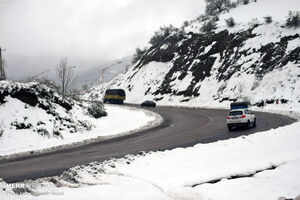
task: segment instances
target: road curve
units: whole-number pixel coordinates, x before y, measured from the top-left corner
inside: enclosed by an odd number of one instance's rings
[[[151,109],[164,117],[164,123],[157,127],[134,134],[113,139],[94,143],[79,147],[33,156],[28,156],[21,158],[10,160],[4,160],[0,161],[0,177],[8,183],[49,176],[58,175],[71,167],[78,165],[86,164],[92,161],[103,161],[113,157],[116,158],[121,157],[127,154],[134,154],[140,151],[149,151],[164,150],[179,147],[187,147],[199,143],[207,143],[237,137],[243,135],[248,135],[259,131],[263,131],[293,123],[295,120],[289,118],[281,115],[275,114],[256,112],[257,120],[257,127],[247,130],[241,129],[229,132],[226,127],[225,117],[227,114],[228,110],[201,109],[161,107]]]

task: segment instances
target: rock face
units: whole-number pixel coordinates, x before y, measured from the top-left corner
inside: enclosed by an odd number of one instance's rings
[[[299,103],[300,97],[299,81],[300,77],[300,41],[299,28],[294,30],[282,27],[277,22],[270,25],[262,24],[253,24],[235,31],[223,30],[207,33],[184,32],[180,31],[171,33],[160,45],[152,46],[146,53],[127,73],[116,78],[109,83],[105,88],[122,88],[127,90],[128,102],[139,103],[144,99],[153,99],[162,104],[176,104],[193,102],[198,105],[207,105],[213,102],[228,102],[240,99],[249,101],[253,104],[260,105],[277,102],[284,103]],[[100,91],[96,86],[91,92],[89,98],[93,98]]]

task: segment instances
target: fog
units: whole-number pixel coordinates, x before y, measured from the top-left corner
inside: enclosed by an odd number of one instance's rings
[[[107,1],[103,0],[0,0],[0,47],[7,49],[2,54],[7,63],[7,69],[8,77],[12,79],[21,79],[38,74],[50,68],[49,76],[54,76],[55,69],[61,57],[67,57],[70,65],[75,65],[76,73],[97,67],[104,67],[111,62],[133,54],[136,48],[147,46],[150,38],[153,34],[160,26],[165,25],[172,24],[180,27],[185,20],[190,20],[195,18],[204,12],[204,0],[111,0]]]

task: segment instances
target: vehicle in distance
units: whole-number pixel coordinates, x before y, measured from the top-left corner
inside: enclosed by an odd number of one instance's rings
[[[251,128],[251,126],[255,127],[256,125],[256,116],[248,109],[232,109],[234,110],[230,110],[230,111],[227,117],[226,116],[227,126],[229,131],[233,130],[233,128],[238,127],[242,127]]]
[[[143,106],[148,107],[156,107],[156,103],[153,101],[148,100],[146,101],[145,101],[141,103],[141,107],[145,107]]]
[[[126,99],[126,95],[124,90],[122,89],[107,89],[105,93],[103,101],[104,103],[119,104],[123,104],[124,100]]]
[[[248,102],[234,102],[230,104],[230,108],[231,110],[236,109],[247,109],[249,104]]]

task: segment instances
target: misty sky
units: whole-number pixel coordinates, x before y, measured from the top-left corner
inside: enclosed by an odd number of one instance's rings
[[[204,12],[204,0],[0,0],[0,46],[7,49],[3,54],[4,59],[7,60],[9,77],[17,79],[39,73],[49,68],[53,71],[61,57],[67,56],[71,65],[76,65],[78,71],[103,65],[117,59],[133,54],[136,47],[142,47],[146,46],[150,38],[157,29],[162,25],[172,24],[176,26],[181,26],[184,20],[190,20],[195,18]]]

